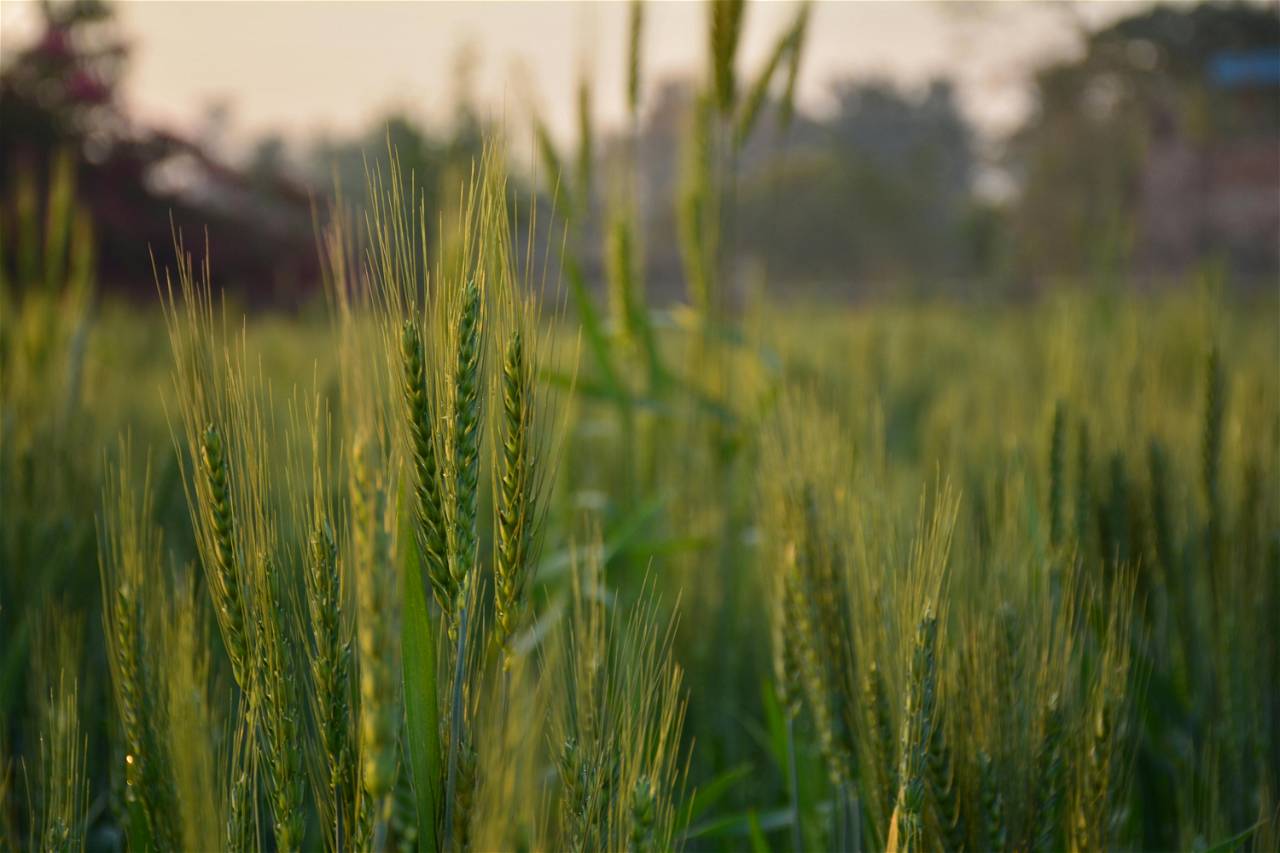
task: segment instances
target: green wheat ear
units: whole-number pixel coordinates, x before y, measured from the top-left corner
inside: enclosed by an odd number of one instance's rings
[[[268,555],[261,555],[258,559],[255,599],[261,606],[261,612],[256,613],[256,632],[255,653],[261,657],[256,665],[256,713],[264,743],[263,771],[277,849],[287,851],[302,849],[304,827],[303,801],[304,787],[299,745],[300,729],[300,702],[294,662],[294,650],[287,617],[279,565]]]
[[[655,850],[654,830],[655,826],[655,797],[647,775],[642,775],[637,781],[632,793],[631,802],[631,813],[632,827],[630,839],[630,849],[639,853]]]
[[[81,721],[78,671],[83,637],[82,624],[56,607],[50,607],[32,660],[38,712],[38,809],[31,816],[38,826],[39,849],[64,853],[84,850],[84,829],[88,807],[87,740]]]
[[[455,598],[466,589],[466,581],[475,565],[477,541],[480,416],[482,305],[481,291],[473,277],[465,285],[461,309],[458,315],[455,340],[456,358],[453,376],[453,437],[451,450],[452,512],[452,533],[449,556],[449,571]]]
[[[200,497],[206,497],[205,515],[212,532],[215,562],[209,585],[217,617],[231,662],[235,679],[242,691],[248,692],[250,686],[247,681],[247,640],[244,605],[236,558],[234,514],[230,496],[229,469],[223,437],[217,425],[210,423],[204,431],[201,442],[201,465],[207,489]]]
[[[103,597],[103,625],[112,690],[124,740],[126,802],[138,802],[152,839],[161,847],[178,845],[178,835],[173,823],[176,811],[161,727],[162,707],[153,670],[148,670],[143,657],[146,643],[143,597],[155,581],[154,570],[163,565],[163,546],[160,531],[152,526],[148,517],[151,508],[149,476],[141,495],[136,497],[128,481],[129,449],[125,445],[118,477],[109,482],[104,495],[104,540],[100,560]],[[143,827],[131,827],[130,832],[143,832]]]
[[[636,254],[630,222],[625,213],[619,212],[613,216],[608,232],[606,262],[610,313],[617,335],[624,341],[632,340],[637,330],[636,312],[643,303],[643,298],[638,292],[638,277],[636,271]]]
[[[898,806],[898,841],[903,851],[918,851],[924,848],[925,815],[929,789],[928,747],[933,729],[936,724],[936,653],[937,617],[928,610],[918,625],[910,669],[905,716],[901,739],[900,788]]]
[[[1108,703],[1104,701],[1097,707],[1089,733],[1087,751],[1085,757],[1083,779],[1076,812],[1076,841],[1081,849],[1105,849],[1107,838],[1108,811],[1109,807],[1110,761],[1112,713]]]
[[[226,847],[229,851],[243,851],[254,849],[257,836],[256,812],[257,780],[255,768],[256,756],[253,741],[253,723],[247,715],[239,719],[235,733],[229,770],[230,776],[227,795],[228,804],[225,829]]]
[[[561,842],[568,849],[579,849],[582,845],[585,833],[584,823],[587,810],[586,772],[583,767],[576,737],[571,735],[564,740],[557,757],[557,768],[560,785],[560,808]]]
[[[641,85],[641,43],[644,24],[644,8],[642,0],[631,0],[629,5],[628,38],[627,89],[626,87],[628,111],[634,122],[638,114]]]
[[[722,116],[729,116],[733,111],[736,100],[736,81],[734,64],[745,10],[745,0],[711,0],[709,33],[712,64],[712,77],[717,106]]]
[[[580,220],[585,220],[590,214],[592,203],[592,182],[595,151],[594,137],[592,129],[592,104],[590,84],[585,76],[579,81],[577,93],[577,113],[579,140],[579,145],[573,191],[573,209]]]
[[[212,660],[202,596],[197,591],[197,574],[193,567],[175,580],[169,596],[151,600],[167,605],[168,613],[159,630],[160,648],[164,648],[166,664],[159,676],[158,694],[162,697],[167,730],[158,737],[164,741],[168,796],[172,803],[174,844],[186,850],[199,849],[222,835],[226,806],[219,771],[224,758],[219,753],[217,735],[222,722],[210,677]],[[164,842],[156,842],[157,848],[164,848]]]
[[[366,796],[360,798],[356,834],[360,848],[370,845],[376,822],[385,819],[395,774],[395,717],[390,632],[385,607],[390,561],[390,538],[384,527],[386,496],[381,480],[373,471],[371,441],[359,440],[353,452],[350,484],[356,565],[355,575],[357,618],[359,717],[358,733],[359,753],[359,778]]]
[[[351,693],[352,645],[342,618],[346,600],[335,540],[327,520],[322,520],[313,532],[309,543],[306,582],[307,598],[313,641],[308,648],[316,722],[326,765],[327,810],[333,812],[328,816],[333,833],[332,844],[340,848],[353,829],[355,818],[351,805],[356,799],[350,782],[354,751],[350,739],[352,712],[350,699]]]
[[[409,424],[414,468],[416,507],[415,539],[424,562],[428,579],[437,602],[448,619],[452,619],[457,589],[449,570],[446,546],[446,519],[442,496],[433,419],[426,377],[423,342],[419,328],[413,320],[406,320],[402,329],[401,346],[403,390]]]
[[[796,717],[800,712],[803,700],[802,688],[798,679],[799,663],[796,639],[792,631],[787,605],[783,604],[770,607],[770,620],[772,639],[772,660],[777,698],[785,714],[790,718]],[[788,584],[787,579],[778,579],[774,585],[773,595],[786,602],[785,588]]]
[[[924,848],[925,819],[932,789],[935,794],[933,758],[929,752],[938,727],[938,675],[937,662],[938,618],[929,607],[915,631],[915,645],[911,660],[906,697],[906,718],[902,727],[902,756],[899,778],[902,786],[899,798],[899,842],[904,850],[919,850]]]
[[[894,746],[888,696],[883,675],[876,662],[872,661],[865,671],[863,689],[864,715],[870,726],[868,733],[870,740],[874,769],[880,788],[879,795],[883,804],[891,803],[897,790],[897,767],[894,757]]]
[[[682,144],[680,184],[677,208],[678,242],[688,288],[688,298],[703,319],[707,320],[717,304],[716,281],[717,270],[715,246],[718,240],[719,210],[716,203],[713,170],[714,101],[705,95],[698,98],[691,112],[689,129]]]
[[[849,760],[840,737],[833,698],[827,684],[827,679],[820,627],[814,617],[813,607],[802,589],[806,581],[796,563],[796,547],[787,548],[789,582],[787,583],[790,618],[794,628],[800,675],[818,736],[819,745],[832,785],[839,786],[847,782]]]
[[[1036,806],[1033,848],[1038,851],[1052,851],[1062,849],[1062,813],[1065,794],[1065,768],[1062,750],[1064,731],[1064,717],[1060,697],[1055,694],[1049,701],[1045,714],[1044,731],[1036,764],[1037,773]]]
[[[497,502],[497,544],[494,568],[495,598],[495,628],[497,645],[504,650],[515,629],[522,592],[528,578],[530,542],[534,520],[533,491],[536,478],[534,455],[532,451],[533,375],[529,367],[521,334],[516,329],[508,343],[503,361],[502,382],[503,429]]]
[[[980,751],[978,757],[979,781],[979,799],[981,826],[980,849],[1000,853],[1007,848],[1007,834],[1004,815],[1004,804],[992,759],[985,751]]]
[[[935,815],[947,850],[962,850],[967,836],[962,808],[956,782],[956,771],[950,747],[946,737],[941,712],[936,706],[936,693],[935,706],[930,716],[931,725],[927,757],[929,784]],[[936,662],[932,662],[934,673],[931,677],[936,686]]]

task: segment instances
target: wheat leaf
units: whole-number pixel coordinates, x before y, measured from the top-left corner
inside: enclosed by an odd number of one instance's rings
[[[440,813],[441,768],[437,690],[436,638],[430,617],[426,592],[413,539],[409,512],[401,511],[401,543],[405,548],[401,576],[404,611],[402,617],[402,662],[407,748],[418,816],[420,851],[435,851],[439,848],[436,836],[437,819]]]

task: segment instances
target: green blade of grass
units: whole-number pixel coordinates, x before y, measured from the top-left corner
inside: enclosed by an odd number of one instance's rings
[[[752,823],[762,832],[769,832],[788,827],[792,824],[794,817],[790,807],[761,813],[755,810],[712,819],[691,828],[681,836],[683,842],[699,839],[709,840],[748,836],[752,833]]]
[[[749,837],[753,853],[770,853],[770,849],[761,824],[758,813],[754,810],[748,813],[748,821]]]
[[[749,776],[753,768],[748,764],[743,764],[727,770],[719,774],[695,793],[692,799],[688,814],[688,819],[691,824],[710,809],[726,795],[736,783]]]
[[[140,800],[134,798],[127,804],[127,849],[136,853],[144,853],[152,849],[152,838]]]
[[[785,772],[788,766],[787,725],[783,712],[778,700],[775,686],[771,681],[765,680],[761,682],[761,696],[768,736],[763,740],[776,764],[777,770]]]
[[[409,524],[410,513],[401,511],[401,540],[405,548],[401,577],[403,598],[402,631],[402,670],[407,746],[419,828],[419,850],[432,853],[439,849],[436,834],[441,795],[441,767],[438,708],[436,639],[429,613],[426,590]]]
[[[546,368],[539,370],[539,377],[549,385],[571,391],[584,399],[596,400],[614,403],[623,407],[648,408],[658,408],[658,402],[644,397],[632,397],[625,392],[605,383],[576,376],[570,372]]]
[[[1203,853],[1230,853],[1238,849],[1262,826],[1265,821],[1261,821],[1229,838],[1217,843],[1203,851]]]
[[[666,504],[666,496],[656,495],[637,507],[610,527],[601,548],[600,560],[607,566],[610,561],[633,545],[649,523],[656,518]],[[537,567],[536,576],[543,581],[563,574],[568,571],[575,558],[574,547],[567,547],[544,558]]]
[[[598,313],[587,289],[583,274],[577,262],[569,252],[565,251],[563,255],[564,271],[569,280],[571,296],[589,346],[594,355],[604,383],[618,399],[627,397],[624,386],[620,382],[613,361],[613,354]]]

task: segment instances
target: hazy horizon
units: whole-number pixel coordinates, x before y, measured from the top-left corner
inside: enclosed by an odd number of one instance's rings
[[[229,138],[219,141],[235,151],[263,135],[275,133],[294,145],[322,135],[349,136],[396,109],[437,125],[447,120],[464,84],[482,110],[514,131],[527,126],[535,108],[563,142],[575,135],[575,82],[584,67],[592,77],[597,125],[616,128],[624,121],[626,2],[546,2],[217,2],[210,0],[117,3],[117,20],[133,51],[124,88],[125,104],[137,117],[189,133],[200,132],[212,108],[221,106],[229,117]],[[1034,69],[1079,47],[1079,26],[1096,27],[1150,4],[1141,0],[1102,3],[898,2],[834,2],[816,2],[798,92],[801,109],[822,113],[833,77],[880,77],[911,88],[940,75],[955,80],[963,111],[987,139],[1014,128],[1030,106],[1029,80]],[[704,35],[704,4],[690,0],[647,3],[642,57],[645,97],[664,80],[696,73]],[[746,21],[739,70],[750,78],[794,12],[794,3],[778,1],[751,6]],[[39,20],[34,0],[6,0],[0,7],[3,45],[29,41]],[[469,85],[455,70],[469,65]]]

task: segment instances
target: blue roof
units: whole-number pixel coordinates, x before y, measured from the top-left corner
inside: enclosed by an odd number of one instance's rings
[[[1213,84],[1225,88],[1231,88],[1253,86],[1280,86],[1280,47],[1272,49],[1243,52],[1226,52],[1217,54],[1210,59],[1208,67],[1209,77]]]

